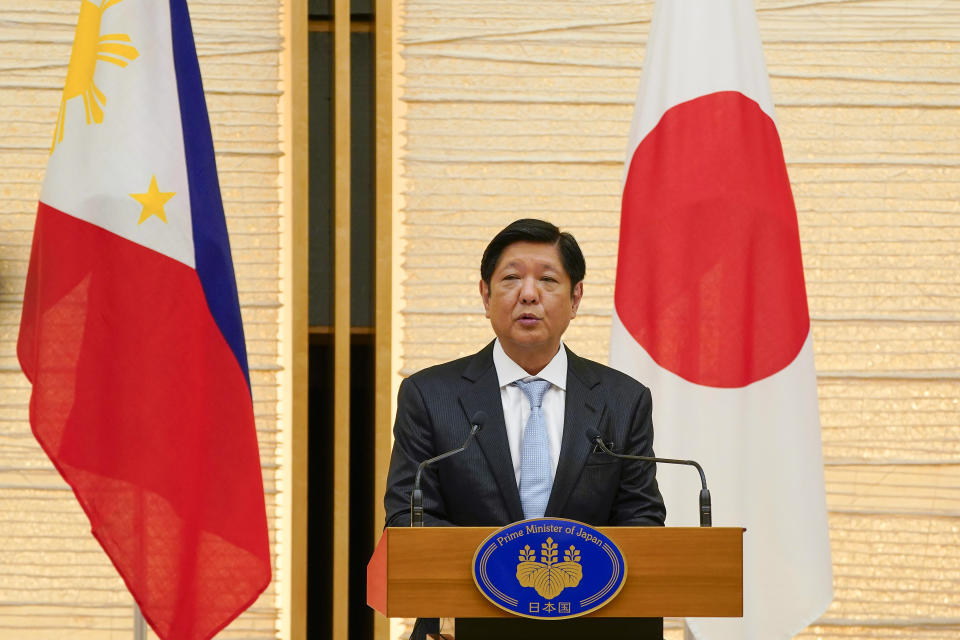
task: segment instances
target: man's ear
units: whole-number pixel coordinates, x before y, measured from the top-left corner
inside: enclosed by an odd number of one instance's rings
[[[572,304],[571,319],[576,317],[576,314],[583,295],[583,281],[580,281],[574,286],[571,297]]]
[[[479,290],[483,303],[485,310],[485,315],[488,319],[490,317],[489,313],[489,309],[490,293],[489,287],[485,281],[482,278],[479,282]]]

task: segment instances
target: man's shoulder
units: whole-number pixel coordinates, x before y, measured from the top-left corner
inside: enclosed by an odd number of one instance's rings
[[[588,384],[594,380],[606,387],[620,390],[630,393],[641,393],[648,389],[645,385],[629,375],[611,367],[583,357],[578,356],[568,349],[568,368],[573,372],[583,377]]]
[[[488,367],[493,367],[492,352],[492,342],[478,352],[473,354],[427,367],[409,375],[406,379],[418,386],[446,385],[466,377],[470,378],[482,373]]]

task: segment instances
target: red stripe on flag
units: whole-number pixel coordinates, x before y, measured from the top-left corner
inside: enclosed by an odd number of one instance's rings
[[[624,189],[615,298],[616,311],[627,330],[658,364],[691,382],[716,387],[741,387],[780,371],[796,357],[810,329],[796,215],[776,126],[755,102],[736,92],[717,92],[673,106],[634,151]]]
[[[95,534],[154,628],[166,638],[209,638],[257,598],[270,580],[270,562],[260,465],[249,390],[237,361],[210,315],[196,272],[188,266],[40,203],[26,292],[18,353],[23,368],[33,384],[30,411],[34,434],[86,510]]]

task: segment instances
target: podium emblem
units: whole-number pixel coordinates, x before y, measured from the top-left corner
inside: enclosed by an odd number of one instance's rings
[[[473,578],[480,592],[495,605],[516,615],[539,619],[564,619],[579,616],[598,609],[614,598],[623,586],[626,575],[626,563],[622,553],[611,539],[590,526],[576,521],[551,518],[540,518],[517,522],[494,532],[480,544],[473,559]]]

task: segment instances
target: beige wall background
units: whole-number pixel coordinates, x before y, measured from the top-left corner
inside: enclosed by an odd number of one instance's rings
[[[822,619],[801,638],[956,638],[960,632],[960,281],[960,8],[959,0],[757,0],[782,139],[799,214],[816,349],[837,599]],[[526,2],[410,0],[400,3],[402,72],[398,79],[402,210],[397,211],[403,271],[398,272],[401,374],[476,350],[491,337],[475,290],[480,251],[494,231],[521,214],[548,218],[576,233],[588,257],[587,298],[567,340],[582,355],[606,362],[624,150],[653,2],[543,0]],[[0,1],[0,404],[0,638],[131,638],[132,602],[88,530],[86,518],[31,436],[27,420],[28,385],[19,370],[14,350],[33,219],[80,2],[51,0],[34,5]],[[279,329],[282,206],[280,200],[282,2],[190,0],[208,100],[248,342],[268,506],[275,537],[283,520],[281,388]],[[285,576],[280,566],[269,592],[219,637],[276,638]]]
[[[801,638],[956,638],[960,633],[960,178],[960,2],[917,0],[756,0],[784,150],[797,204],[816,351],[836,594],[830,609]],[[492,337],[477,294],[479,256],[489,237],[518,216],[544,217],[576,234],[588,261],[584,302],[566,340],[580,354],[606,363],[615,269],[624,152],[654,2],[550,0],[531,1],[409,0],[401,6],[401,53],[406,69],[401,77],[403,205],[400,228],[404,244],[400,341],[402,374],[477,350]],[[671,638],[681,634],[671,620]]]
[[[111,564],[89,532],[89,524],[73,496],[33,438],[28,423],[29,384],[20,371],[14,352],[36,207],[81,2],[74,0],[47,0],[37,3],[0,1],[0,267],[0,638],[14,640],[88,639],[129,640],[133,637],[133,602]],[[271,535],[277,541],[280,469],[278,320],[280,305],[280,197],[279,193],[281,2],[189,0],[207,98],[245,328]],[[275,560],[274,582],[252,607],[217,637],[254,639],[277,637],[280,586],[286,577]]]

